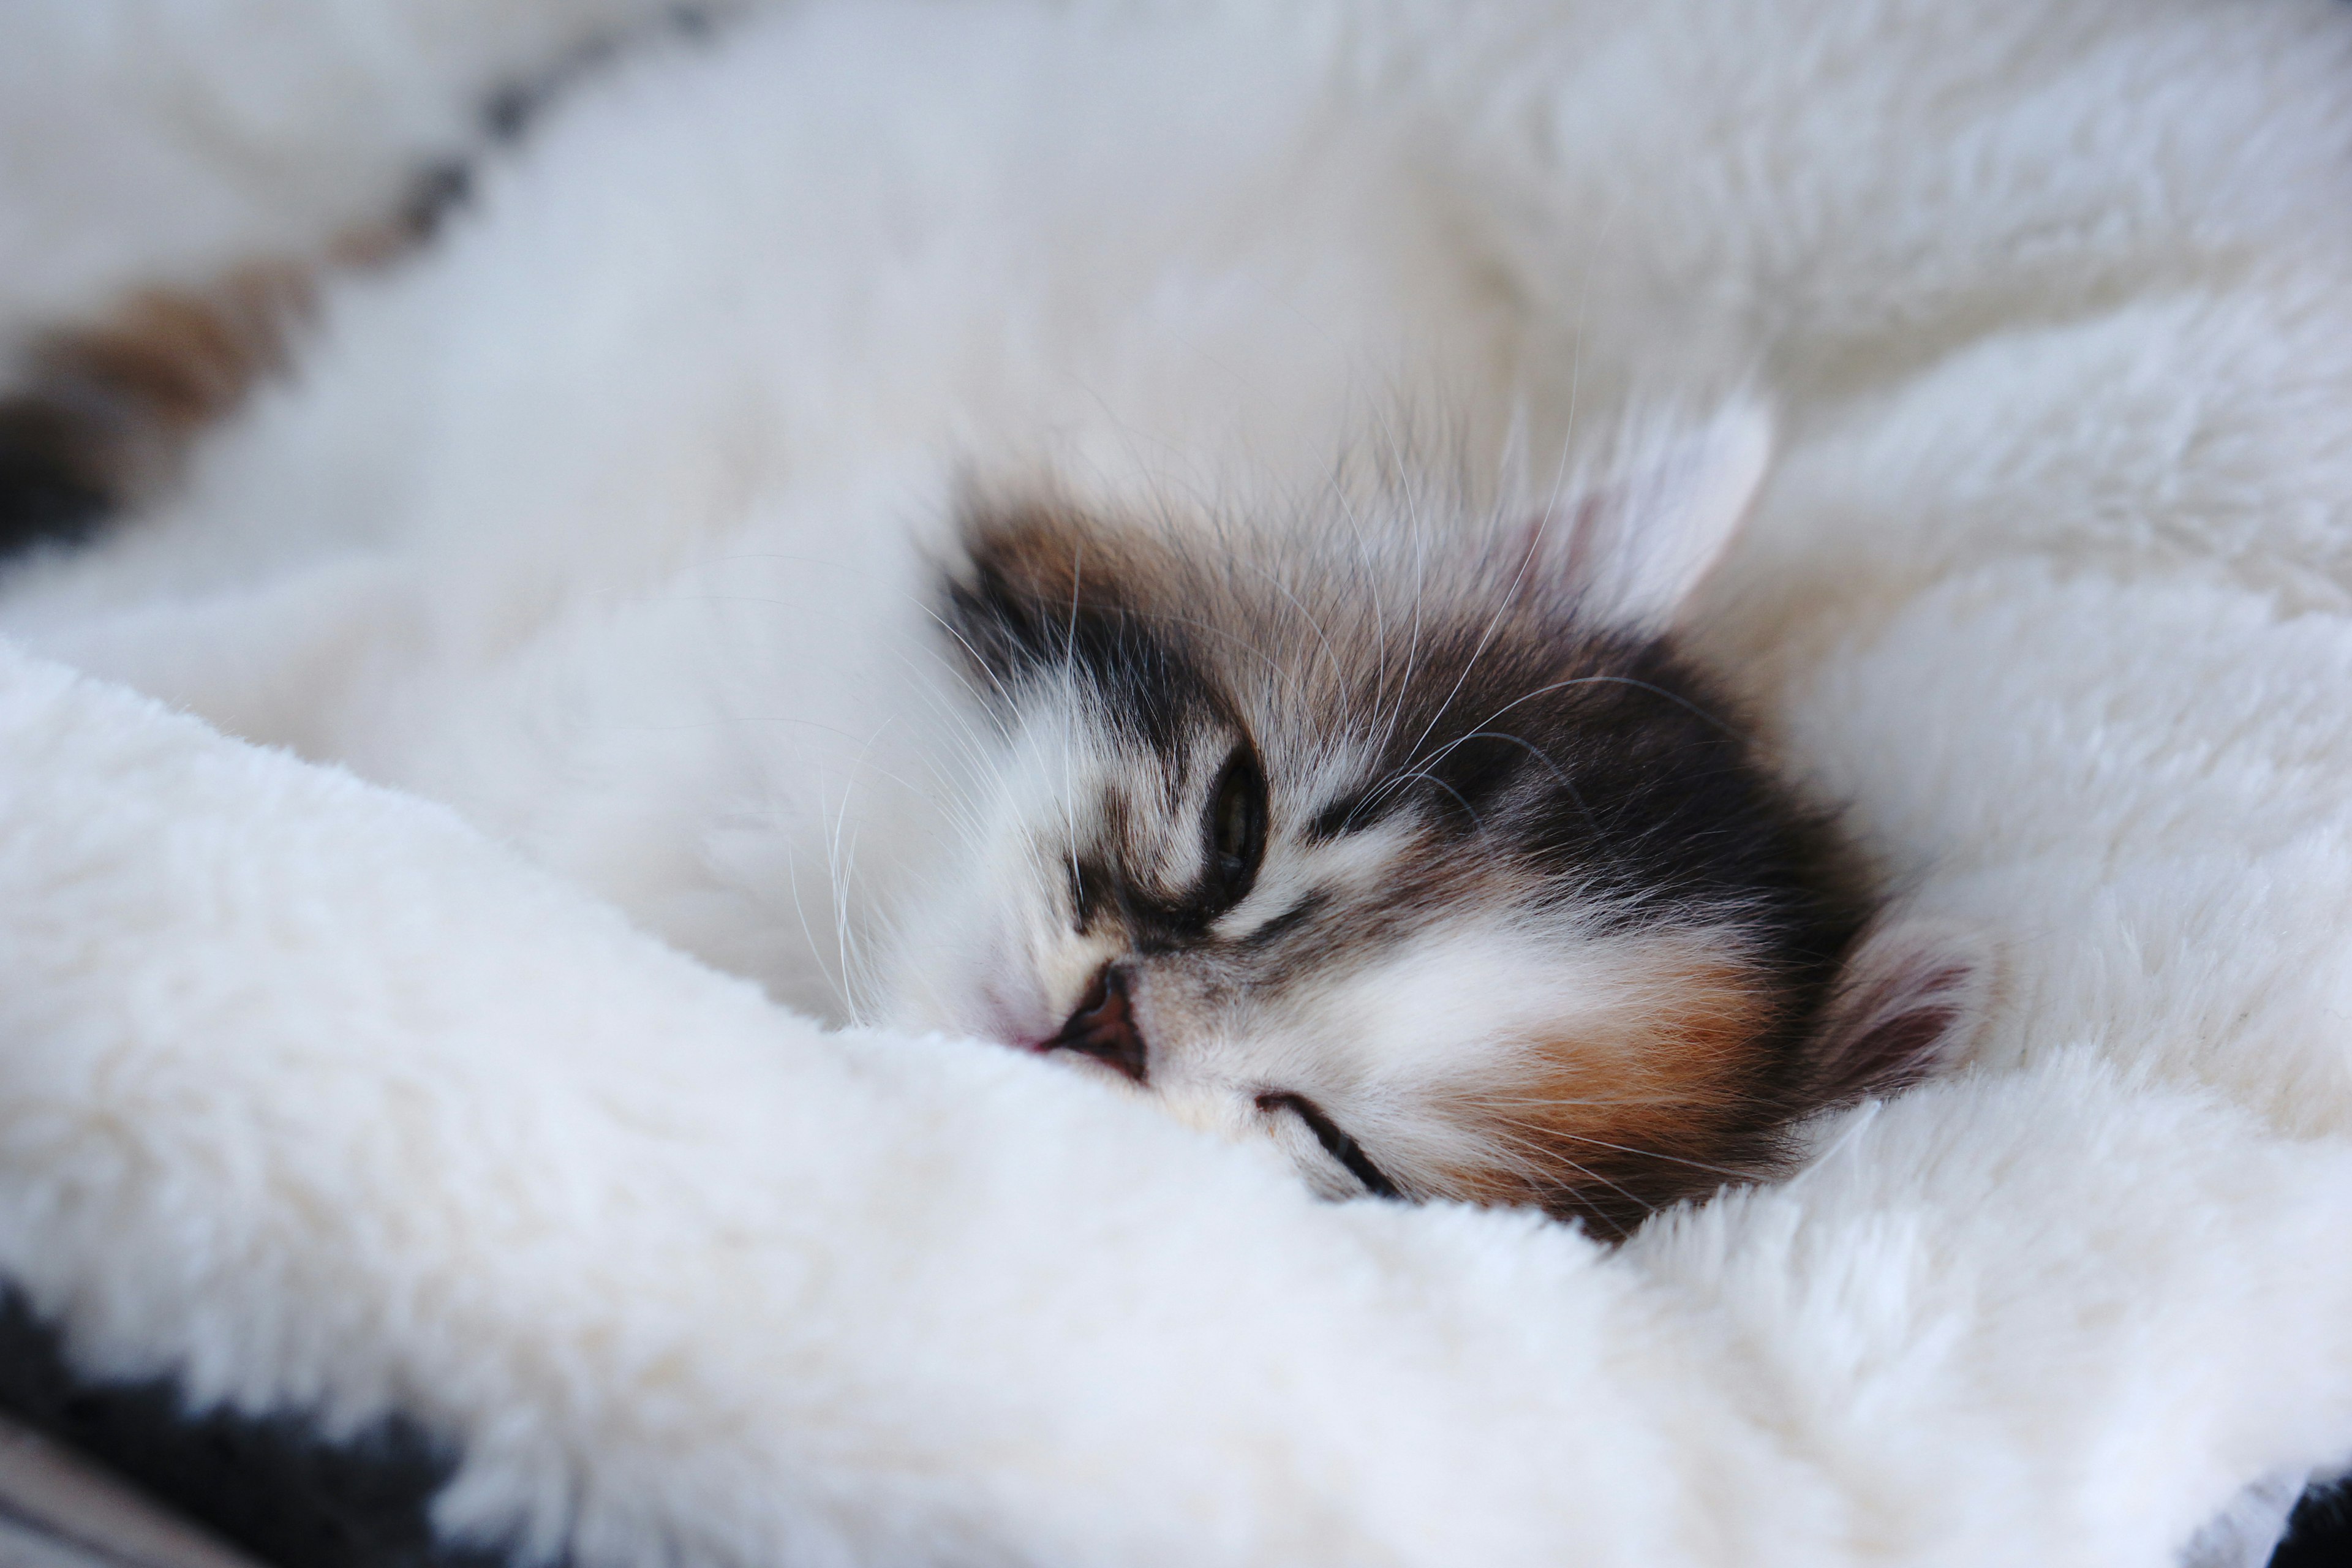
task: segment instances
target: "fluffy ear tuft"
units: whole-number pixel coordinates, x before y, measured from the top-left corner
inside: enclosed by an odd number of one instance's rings
[[[1814,1043],[1807,1098],[1816,1108],[1826,1109],[1898,1092],[1954,1061],[1973,1039],[1990,1010],[1994,955],[1981,932],[1937,920],[1914,918],[1881,925],[1865,933],[1849,954]]]
[[[1728,405],[1698,426],[1660,419],[1629,426],[1607,461],[1563,501],[1534,520],[1527,561],[1596,620],[1651,634],[1671,628],[1685,603],[1727,549],[1747,516],[1768,468],[1772,449],[1771,419],[1760,404],[1741,402]]]

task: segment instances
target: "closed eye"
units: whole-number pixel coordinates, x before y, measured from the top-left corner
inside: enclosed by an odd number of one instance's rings
[[[1219,910],[1230,909],[1247,895],[1257,876],[1265,848],[1268,813],[1267,784],[1255,757],[1245,743],[1234,749],[1213,789],[1205,825],[1209,900]]]
[[[1367,1156],[1359,1143],[1337,1126],[1317,1105],[1299,1094],[1283,1091],[1267,1091],[1256,1097],[1257,1108],[1270,1114],[1286,1110],[1297,1116],[1330,1156],[1350,1173],[1371,1195],[1387,1198],[1401,1198],[1401,1191]]]

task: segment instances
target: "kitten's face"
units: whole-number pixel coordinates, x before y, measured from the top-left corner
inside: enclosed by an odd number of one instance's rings
[[[976,512],[947,613],[1005,732],[950,881],[933,889],[893,1008],[898,1022],[974,1034],[1043,1053],[1226,1136],[1271,1138],[1321,1191],[1532,1204],[1622,1228],[1650,1208],[1769,1165],[1784,1129],[1829,1080],[1805,1049],[1861,919],[1823,830],[1758,764],[1710,691],[1649,632],[1622,581],[1602,616],[1590,563],[1565,573],[1538,531],[1454,543],[1304,525],[1273,537],[1125,528],[1063,509]]]

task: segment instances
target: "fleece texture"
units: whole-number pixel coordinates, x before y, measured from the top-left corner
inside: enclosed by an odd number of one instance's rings
[[[435,1516],[448,1536],[581,1563],[2169,1564],[2261,1560],[2281,1497],[2352,1454],[2352,7],[2167,0],[1659,0],[1654,5],[1031,5],[798,7],[649,58],[579,95],[433,257],[339,290],[303,370],[213,442],[183,495],[89,552],[31,563],[0,595],[0,1268],[95,1377],[173,1377],[194,1406],[306,1413],[331,1435],[397,1415],[444,1439],[457,1465]],[[959,481],[1044,468],[1089,498],[1284,494],[1318,482],[1349,436],[1538,466],[1614,409],[1741,395],[1775,410],[1777,466],[1691,630],[1794,770],[1848,813],[1908,910],[1981,932],[1999,954],[1994,1016],[1940,1080],[1825,1125],[1801,1174],[1658,1217],[1620,1247],[1527,1214],[1313,1200],[1268,1151],[1214,1143],[1027,1056],[856,1026],[855,841],[875,900],[920,898],[929,809],[897,767],[945,693],[904,675],[908,574]],[[435,59],[551,48],[583,7],[506,4]],[[222,92],[293,69],[227,46],[268,8],[222,4],[205,58]],[[787,941],[810,869],[834,873],[839,943]],[[421,125],[478,68],[381,79]],[[460,14],[415,2],[332,8],[394,32]],[[161,266],[204,251],[135,235],[109,253]],[[116,83],[122,125],[162,100],[143,76]]]

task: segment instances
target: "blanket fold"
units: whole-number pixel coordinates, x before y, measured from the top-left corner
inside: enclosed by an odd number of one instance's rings
[[[174,1379],[194,1412],[297,1413],[331,1441],[399,1415],[457,1456],[433,1518],[450,1537],[599,1563],[673,1550],[694,1561],[1559,1562],[2159,1561],[2252,1479],[2306,1471],[2340,1453],[2352,1391],[2352,1281],[2308,1268],[2352,1223],[2352,1150],[2275,1142],[2243,1113],[2183,1092],[2132,1088],[2080,1054],[1864,1112],[1787,1189],[1736,1194],[1650,1228],[1617,1253],[1529,1215],[1311,1201],[1283,1170],[1195,1137],[1014,1054],[948,1042],[828,1036],[672,953],[433,807],[221,736],[121,691],[10,653],[0,685],[0,939],[10,974],[0,1028],[0,1269],[65,1336],[83,1376]]]

